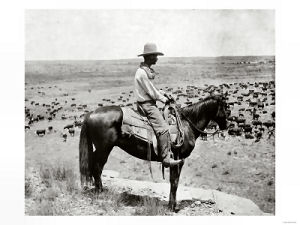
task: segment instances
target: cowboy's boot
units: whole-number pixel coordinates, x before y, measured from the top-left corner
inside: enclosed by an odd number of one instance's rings
[[[175,160],[170,157],[171,153],[171,140],[169,132],[168,131],[158,135],[158,142],[159,156],[161,160],[164,167],[169,167],[176,166],[184,162],[182,161],[184,160]]]

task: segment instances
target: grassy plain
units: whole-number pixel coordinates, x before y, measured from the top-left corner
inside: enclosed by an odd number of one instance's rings
[[[56,99],[63,108],[52,121],[43,120],[33,124],[30,130],[25,131],[25,214],[30,215],[85,215],[89,214],[98,215],[167,215],[171,214],[163,207],[158,207],[158,203],[151,200],[142,200],[134,207],[126,207],[126,196],[117,196],[108,190],[105,195],[101,195],[105,200],[98,202],[88,194],[82,194],[79,183],[78,154],[79,133],[80,129],[76,128],[74,137],[68,136],[67,141],[63,142],[62,134],[64,126],[73,122],[75,116],[79,117],[84,111],[71,107],[71,103],[82,104],[87,104],[87,110],[93,110],[98,107],[99,103],[106,105],[111,104],[103,100],[108,98],[113,100],[116,104],[123,104],[117,99],[121,96],[128,99],[126,103],[133,103],[134,99],[130,92],[133,88],[133,77],[140,60],[136,59],[128,60],[96,61],[26,61],[25,66],[25,106],[35,114],[45,115],[46,111],[42,104],[49,104]],[[275,137],[268,138],[266,132],[260,141],[256,142],[252,139],[245,139],[244,136],[234,137],[228,135],[223,139],[210,137],[207,141],[198,140],[195,149],[184,165],[180,180],[180,184],[196,187],[219,190],[228,193],[251,199],[265,212],[275,213]],[[218,85],[223,83],[232,84],[231,89],[238,89],[238,94],[242,93],[239,83],[251,83],[275,80],[275,56],[247,56],[245,57],[189,58],[160,58],[155,68],[160,74],[155,81],[156,86],[165,90],[170,87],[176,88],[181,87],[185,90],[188,85],[194,85],[201,88],[205,88],[209,85]],[[134,158],[116,147],[112,152],[104,169],[119,171],[121,178],[152,181],[147,162]],[[169,182],[162,179],[159,163],[152,163],[154,177],[153,182]],[[269,105],[264,108],[267,112],[260,117],[263,121],[271,119],[271,114],[275,109],[275,105]],[[39,137],[34,133],[38,129],[45,129],[50,126],[54,127],[52,132],[47,132],[44,137]],[[248,108],[248,103],[244,103],[232,111],[233,115],[238,115],[240,107]],[[251,122],[250,114],[245,113],[246,121]],[[179,102],[183,103],[186,99],[180,98]],[[61,119],[62,113],[66,116],[65,120]],[[25,119],[26,126],[29,121]],[[196,103],[196,98],[191,100]],[[210,214],[205,212],[200,215]],[[268,103],[272,100],[268,97]]]

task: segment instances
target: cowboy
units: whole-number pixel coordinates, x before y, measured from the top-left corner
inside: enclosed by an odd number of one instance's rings
[[[155,101],[159,101],[166,104],[170,103],[171,100],[168,98],[165,92],[156,88],[151,81],[154,79],[157,73],[150,67],[156,64],[158,55],[165,55],[157,50],[157,46],[153,43],[146,43],[144,46],[144,50],[142,54],[137,56],[144,56],[144,62],[142,62],[136,72],[134,80],[135,93],[135,97],[137,102],[137,107],[139,111],[144,113],[147,117],[151,124],[153,128],[158,141],[159,160],[161,161],[164,167],[169,167],[178,165],[182,163],[182,160],[175,160],[171,158],[171,140],[168,125],[164,119],[157,106]]]

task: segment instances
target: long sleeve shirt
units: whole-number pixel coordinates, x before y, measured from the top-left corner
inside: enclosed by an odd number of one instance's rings
[[[137,102],[142,102],[150,100],[156,100],[160,101],[164,103],[168,100],[167,99],[153,84],[149,78],[145,70],[141,68],[138,68],[135,75],[134,82],[134,89],[135,97]]]

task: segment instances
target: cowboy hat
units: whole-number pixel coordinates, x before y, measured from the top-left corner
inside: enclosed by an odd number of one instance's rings
[[[161,52],[157,51],[157,47],[156,44],[152,43],[147,43],[144,45],[144,49],[143,53],[138,55],[138,56],[142,56],[154,54],[155,55],[159,55],[163,56],[164,54]]]

